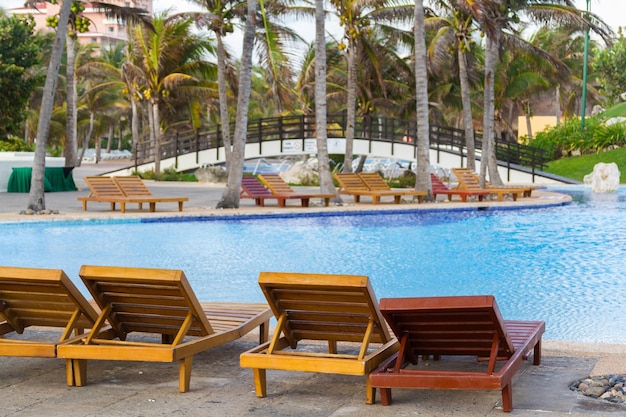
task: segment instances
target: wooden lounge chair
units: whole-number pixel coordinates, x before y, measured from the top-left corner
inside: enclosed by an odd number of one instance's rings
[[[202,351],[238,339],[259,326],[260,332],[260,342],[266,342],[271,311],[266,304],[200,303],[193,292],[183,272],[179,270],[152,269],[97,266],[82,266],[79,274],[102,311],[88,336],[58,346],[57,357],[67,359],[68,385],[82,386],[86,384],[86,360],[179,362],[179,391],[185,392],[189,390],[193,355]]]
[[[394,197],[394,204],[400,204],[402,196],[406,195],[405,191],[385,190],[372,190],[366,185],[358,174],[348,173],[334,173],[333,176],[339,184],[339,193],[341,194],[352,195],[355,203],[359,203],[362,196],[371,197],[373,204],[378,204],[382,197]]]
[[[491,193],[486,190],[475,190],[453,189],[448,188],[441,180],[437,175],[431,173],[431,178],[432,190],[434,199],[436,199],[438,195],[447,195],[449,201],[452,201],[452,196],[456,195],[461,198],[462,202],[466,202],[468,197],[477,197],[479,201],[482,201],[484,197],[489,195]]]
[[[477,175],[465,168],[453,168],[452,170],[454,174],[459,182],[459,188],[461,189],[479,191],[488,191],[490,194],[497,195],[498,201],[503,201],[504,195],[511,195],[513,200],[516,201],[518,197],[524,195],[524,190],[513,187],[481,188],[479,178]]]
[[[274,194],[289,194],[298,195],[282,178],[279,174],[259,174],[258,179]],[[331,199],[337,196],[334,194],[310,194],[309,197],[312,198],[319,198],[323,200],[326,207],[328,207]]]
[[[149,188],[145,184],[141,178],[137,176],[115,176],[114,180],[122,190],[127,197],[132,198],[149,198],[150,209],[151,213],[155,211],[156,202],[162,203],[167,202],[174,202],[178,203],[178,210],[183,212],[183,203],[190,199],[186,197],[161,197],[153,195]],[[139,202],[139,209],[142,210],[142,202]]]
[[[130,196],[126,195],[114,177],[100,176],[95,176],[91,177],[85,177],[84,180],[90,190],[89,196],[82,196],[77,198],[82,204],[83,210],[87,211],[87,202],[91,201],[96,202],[106,202],[110,204],[110,209],[115,211],[115,205],[119,202],[121,212],[125,214],[126,208],[126,204],[131,203],[137,203],[141,209],[143,203],[149,204],[151,213],[155,211],[156,203],[166,201],[167,199],[150,196]],[[179,201],[179,210],[182,210],[182,202],[178,197],[171,201]]]
[[[393,190],[384,180],[378,173],[359,173],[358,175],[368,188],[372,191],[402,191],[404,196],[412,196],[417,198],[419,203],[421,203],[423,198],[429,195],[426,191],[418,191],[409,189],[399,190]]]
[[[518,195],[522,195],[524,197],[531,197],[533,191],[542,187],[534,186],[498,186],[492,185],[489,181],[485,181],[485,186],[487,190],[510,190],[512,189],[518,191]],[[479,182],[479,177],[473,172],[466,168],[455,168],[456,172],[461,173],[468,176],[473,176],[475,181]],[[521,194],[519,193],[521,190]]]
[[[253,369],[257,397],[266,397],[266,369],[354,375],[365,376],[374,369],[385,359],[398,350],[397,340],[392,337],[378,309],[378,305],[368,278],[364,276],[263,272],[259,275],[259,283],[278,321],[271,341],[242,354],[240,362],[242,367]],[[366,381],[366,401],[371,404],[374,400],[374,392]]]
[[[371,386],[380,388],[382,405],[391,404],[391,388],[487,390],[501,390],[503,411],[512,411],[512,378],[531,349],[534,350],[534,365],[539,365],[541,358],[541,340],[546,324],[542,321],[504,321],[493,296],[460,296],[454,297],[402,298],[381,299],[380,309],[390,327],[400,340],[400,351],[369,375]],[[435,370],[431,367],[407,368],[409,362],[416,365],[420,355],[432,355],[437,359],[442,355],[475,356],[484,361],[483,371],[445,370]]]
[[[58,344],[69,340],[83,333],[83,329],[90,329],[97,319],[98,314],[62,270],[31,268],[8,267],[2,266],[0,270],[0,355],[5,356],[40,357],[55,358]],[[44,340],[39,333],[25,331],[35,326],[42,330],[59,331],[58,340]]]
[[[285,193],[277,194],[273,193],[254,176],[242,176],[240,198],[249,198],[254,199],[257,206],[264,207],[265,205],[265,200],[270,199],[274,199],[278,201],[279,207],[286,207],[286,200],[291,199],[296,199],[301,201],[301,207],[309,207],[311,195],[298,194],[292,193]]]

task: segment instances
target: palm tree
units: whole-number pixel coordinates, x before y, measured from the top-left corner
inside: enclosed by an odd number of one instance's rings
[[[347,62],[347,78],[346,125],[345,130],[346,146],[343,172],[352,172],[353,145],[356,116],[357,60],[358,48],[364,36],[371,31],[371,26],[376,22],[408,21],[412,7],[410,3],[394,0],[331,0],[331,4],[335,7],[341,24],[344,28],[344,39],[348,44],[341,43],[340,48],[346,50]]]
[[[243,40],[242,56],[239,76],[237,110],[235,126],[232,157],[228,169],[228,176],[227,185],[221,199],[218,203],[216,208],[239,208],[239,192],[241,184],[245,154],[245,146],[247,133],[248,113],[248,107],[250,92],[252,65],[252,54],[254,46],[254,36],[256,24],[256,0],[247,0],[247,14]]]
[[[327,113],[326,90],[326,51],[325,28],[325,13],[323,0],[315,0],[315,25],[316,29],[315,44],[315,103],[316,125],[316,136],[317,152],[320,187],[321,192],[326,194],[333,193],[336,195],[335,201],[341,201],[335,188],[331,177],[327,141]]]
[[[479,23],[486,36],[485,45],[484,105],[483,114],[483,144],[480,177],[483,186],[488,172],[490,181],[497,185],[503,184],[498,172],[495,148],[494,136],[495,126],[495,106],[494,102],[495,90],[495,69],[505,37],[511,46],[515,44],[519,46],[523,44],[532,49],[530,44],[517,36],[516,24],[520,22],[520,17],[523,13],[533,22],[546,24],[551,23],[565,23],[581,27],[588,27],[608,41],[612,35],[611,29],[596,16],[575,8],[572,0],[462,0]]]
[[[47,144],[57,82],[67,28],[67,23],[59,25],[57,30],[46,77],[37,132],[37,140],[33,164],[31,185],[27,208],[36,211],[45,210],[44,180],[46,147]],[[64,0],[61,6],[59,20],[61,23],[69,21],[71,6],[71,0]],[[28,5],[34,6],[35,0]]]
[[[229,33],[234,32],[235,20],[241,14],[240,9],[244,8],[245,2],[241,0],[191,0],[192,2],[205,8],[206,12],[187,14],[194,19],[199,27],[205,27],[215,35],[217,46],[217,67],[218,89],[220,121],[222,138],[224,145],[226,161],[230,161],[231,157],[232,149],[230,130],[230,121],[228,107],[228,95],[227,90],[229,83],[227,80],[234,82],[233,69],[229,62],[230,56],[224,44],[224,37]]]
[[[450,2],[446,1],[437,1],[438,6],[445,12],[445,16],[435,16],[426,19],[427,28],[434,27],[436,32],[429,45],[429,56],[434,67],[448,71],[448,67],[443,66],[449,63],[449,52],[451,48],[457,52],[458,77],[460,88],[465,139],[467,158],[467,169],[475,171],[475,142],[471,99],[470,78],[468,66],[470,54],[474,46],[473,35],[476,30],[475,23],[471,15],[459,7],[459,2],[455,0]]]
[[[154,17],[153,22],[154,32],[137,25],[132,32],[132,40],[133,52],[137,54],[137,59],[127,63],[129,73],[135,74],[134,81],[138,83],[138,94],[147,100],[149,109],[148,115],[150,130],[150,138],[154,150],[155,172],[158,176],[160,170],[162,125],[161,107],[166,104],[170,95],[179,92],[189,85],[197,85],[198,80],[189,74],[200,65],[205,65],[200,58],[209,47],[205,40],[190,33],[191,20],[183,19],[179,16],[168,17],[163,13]]]
[[[429,144],[428,89],[427,59],[424,18],[424,9],[422,0],[415,0],[414,19],[415,59],[416,108],[417,122],[416,142],[417,148],[417,165],[415,189],[419,191],[428,191],[430,199],[432,197],[432,186],[429,171],[430,163],[429,156],[430,148]]]

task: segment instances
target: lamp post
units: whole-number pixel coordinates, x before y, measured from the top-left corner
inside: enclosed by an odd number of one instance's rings
[[[581,131],[585,126],[585,115],[586,111],[587,91],[588,62],[589,46],[589,28],[588,24],[585,32],[584,53],[583,79],[582,91],[581,118]],[[590,11],[590,0],[586,0],[586,10],[588,14]],[[589,17],[587,13],[587,20]]]

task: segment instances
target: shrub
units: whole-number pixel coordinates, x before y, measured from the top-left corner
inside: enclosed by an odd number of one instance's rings
[[[135,171],[131,174],[138,176],[143,179],[153,180],[160,181],[169,181],[192,182],[197,182],[198,180],[194,174],[189,174],[181,172],[177,172],[174,168],[166,168],[157,176],[153,170],[151,170],[140,172]]]

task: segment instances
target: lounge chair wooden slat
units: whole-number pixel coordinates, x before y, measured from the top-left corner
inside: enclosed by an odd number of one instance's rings
[[[8,267],[0,267],[0,337],[0,356],[24,356],[55,357],[57,344],[70,337],[71,333],[80,334],[86,328],[91,328],[97,317],[97,312],[86,300],[63,271],[51,269]],[[54,342],[38,340],[36,333],[27,330],[33,326],[58,331],[58,340]]]
[[[177,202],[179,211],[183,211],[183,203],[189,199],[186,197],[159,197],[152,195],[145,185],[139,177],[123,177],[118,184],[117,177],[97,176],[88,176],[83,179],[90,190],[89,196],[81,196],[77,198],[82,204],[83,210],[87,210],[87,204],[89,201],[96,202],[105,202],[110,204],[111,210],[115,210],[115,205],[119,203],[121,212],[125,213],[127,203],[138,203],[140,211],[144,203],[149,204],[150,212],[156,211],[156,203],[165,202]],[[144,188],[150,193],[146,195],[143,191],[134,195],[135,189],[130,187],[127,194],[122,187],[126,187],[131,182],[141,183]]]
[[[339,194],[352,195],[357,204],[362,196],[371,197],[373,204],[378,204],[382,197],[394,197],[394,203],[399,204],[402,196],[410,196],[417,197],[418,202],[422,202],[423,197],[428,196],[427,192],[412,190],[394,190],[388,187],[379,175],[375,173],[377,179],[366,174],[334,173],[333,176],[339,184]],[[370,189],[370,184],[362,179],[365,178],[372,183]],[[381,181],[384,185],[380,185]]]
[[[188,392],[190,382],[192,358],[196,353],[237,339],[258,327],[261,342],[266,341],[271,312],[267,305],[247,303],[199,303],[183,272],[179,270],[93,266],[83,266],[79,274],[102,311],[101,320],[106,319],[115,331],[103,330],[101,334],[110,336],[108,342],[88,337],[63,344],[58,347],[58,357],[68,359],[68,385],[83,386],[86,382],[85,361],[91,359],[106,360],[179,362],[179,391]],[[156,343],[150,343],[136,338],[150,338],[156,335],[162,336]],[[147,294],[142,297],[139,290],[145,286]],[[162,290],[168,295],[160,297],[156,289]]]
[[[515,202],[519,196],[525,196],[525,189],[514,187],[492,187],[482,188],[480,185],[480,181],[478,176],[466,168],[453,168],[452,171],[459,182],[459,188],[468,190],[483,191],[487,191],[491,194],[497,195],[498,201],[503,201],[504,195],[510,195]]]
[[[282,178],[279,174],[259,174],[258,179],[274,194],[297,194]],[[334,194],[330,194],[314,193],[313,194],[305,193],[308,197],[313,198],[318,198],[323,200],[326,207],[328,207],[331,199],[338,196]]]
[[[240,198],[249,198],[255,200],[255,205],[263,207],[265,206],[265,200],[277,200],[279,207],[286,207],[286,200],[301,200],[301,207],[308,207],[311,199],[311,195],[298,194],[294,193],[274,193],[259,181],[259,179],[253,176],[242,176]]]
[[[384,405],[391,405],[391,388],[452,389],[483,390],[501,390],[503,411],[512,411],[512,377],[529,351],[534,350],[534,364],[539,365],[541,354],[541,337],[545,330],[545,323],[541,321],[503,321],[493,296],[466,296],[461,297],[393,298],[380,300],[381,311],[394,333],[401,338],[402,350],[386,361],[369,376],[370,384],[381,389],[381,398]],[[443,355],[475,356],[481,361],[487,361],[484,371],[460,371],[456,369],[433,370],[407,367],[410,362],[417,365],[417,358],[423,355],[438,358]],[[466,327],[457,311],[473,312],[468,317],[470,325]],[[423,317],[427,318],[426,331],[418,324]],[[439,320],[432,319],[438,311],[442,314]],[[451,323],[446,323],[445,317],[452,319]],[[476,321],[477,317],[482,317],[483,321]],[[441,331],[436,331],[437,326],[441,327]]]
[[[256,395],[263,398],[266,394],[266,369],[358,375],[366,375],[399,348],[397,341],[392,338],[379,310],[369,279],[364,276],[267,272],[262,272],[259,277],[259,284],[278,322],[272,341],[264,344],[241,355],[240,366],[254,369]],[[373,392],[366,382],[366,402],[373,402]],[[320,341],[324,341],[328,351],[319,353]],[[345,304],[342,311],[342,300],[348,300]],[[359,360],[360,351],[366,354]],[[324,302],[325,296],[332,301]]]

